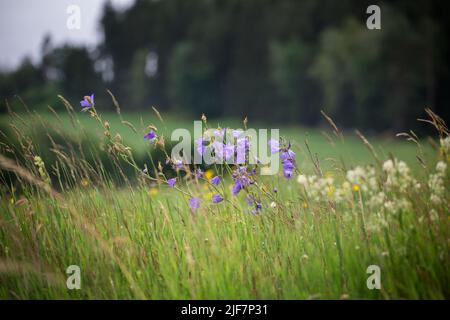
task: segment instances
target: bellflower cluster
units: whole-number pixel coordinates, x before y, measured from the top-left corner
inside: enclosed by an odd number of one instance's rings
[[[232,191],[233,195],[237,195],[242,189],[252,184],[253,184],[253,172],[248,172],[247,166],[238,166],[232,173],[232,178],[234,182],[234,186],[233,184]]]
[[[296,159],[295,161],[296,153],[291,150],[291,146],[290,142],[286,147],[281,147],[279,141],[274,139],[270,139],[268,143],[272,154],[279,153],[282,164],[283,170],[283,174],[285,178],[289,179],[293,177],[296,166]]]

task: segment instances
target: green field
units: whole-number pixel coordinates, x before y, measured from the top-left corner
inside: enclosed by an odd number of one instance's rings
[[[297,171],[292,179],[286,180],[282,175],[251,178],[255,181],[235,196],[231,194],[232,179],[226,174],[218,185],[212,185],[208,178],[196,179],[189,175],[189,168],[176,171],[177,185],[172,189],[166,184],[165,169],[158,178],[142,173],[140,158],[151,168],[150,151],[155,148],[143,139],[148,124],[158,126],[158,135],[168,137],[174,128],[193,128],[192,120],[164,114],[162,123],[151,109],[147,114],[122,114],[122,121],[116,114],[108,113],[96,119],[87,113],[32,113],[1,117],[0,123],[5,132],[2,139],[2,184],[0,204],[0,298],[77,299],[442,299],[450,299],[449,246],[449,139],[444,131],[441,141],[435,136],[433,149],[425,139],[417,144],[399,137],[370,139],[375,156],[352,131],[339,138],[330,128],[318,129],[282,127],[281,134],[292,141],[296,157]],[[77,144],[90,140],[90,155],[108,154],[112,172],[99,162],[88,162],[89,155],[77,153]],[[81,270],[81,290],[69,290],[66,286],[66,267],[77,264]],[[369,265],[380,266],[382,288],[370,290],[367,285]],[[209,127],[242,127],[240,120],[209,120]],[[119,176],[131,167],[135,175],[120,185],[111,176]],[[246,203],[246,194],[262,204],[256,215],[250,212],[255,207]],[[201,202],[199,209],[189,208],[189,198],[199,198]],[[210,202],[213,194],[219,194],[225,199],[217,204]],[[220,174],[222,169],[212,166],[211,175]],[[250,118],[249,127],[264,128],[262,122],[253,125]]]

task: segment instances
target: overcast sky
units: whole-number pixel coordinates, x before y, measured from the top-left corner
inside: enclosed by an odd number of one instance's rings
[[[31,56],[35,62],[39,60],[40,45],[45,34],[50,34],[54,45],[66,42],[91,45],[97,44],[101,37],[99,31],[99,20],[101,15],[101,11],[106,0],[0,0],[0,69],[11,69],[17,66],[23,58],[27,55]],[[66,9],[71,5],[78,5],[80,9],[81,26],[80,30],[69,30],[66,23],[69,16]],[[115,7],[123,8],[132,4],[135,0],[111,0]]]

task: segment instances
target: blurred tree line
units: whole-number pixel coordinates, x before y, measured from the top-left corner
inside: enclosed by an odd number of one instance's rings
[[[450,23],[445,1],[405,0],[378,2],[381,9],[381,30],[368,30],[366,9],[373,1],[349,0],[244,0],[138,0],[125,11],[116,10],[109,2],[105,5],[100,23],[104,39],[95,50],[73,46],[53,47],[48,37],[42,42],[42,63],[35,65],[26,60],[15,72],[0,75],[0,94],[4,99],[18,94],[29,104],[54,104],[56,93],[61,93],[77,104],[83,95],[95,92],[98,101],[113,108],[104,91],[107,87],[117,96],[124,110],[141,110],[155,104],[160,110],[199,115],[205,113],[211,117],[247,115],[255,119],[311,125],[317,125],[321,119],[319,110],[323,110],[343,126],[377,130],[414,128],[425,107],[430,107],[444,118],[449,119],[450,54],[449,49]]]

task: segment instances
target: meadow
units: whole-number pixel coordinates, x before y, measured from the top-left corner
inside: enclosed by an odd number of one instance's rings
[[[449,183],[450,141],[448,129],[440,118],[429,110],[429,122],[421,125],[436,127],[435,137],[419,138],[412,132],[399,136],[366,138],[363,132],[343,131],[329,119],[330,126],[320,129],[280,126],[283,139],[271,145],[272,152],[280,154],[284,166],[276,176],[261,176],[261,166],[233,165],[195,167],[170,159],[170,132],[176,128],[192,129],[192,119],[174,115],[165,115],[151,109],[145,114],[123,113],[117,103],[118,113],[103,113],[100,106],[90,107],[84,113],[60,96],[67,110],[60,112],[11,111],[0,119],[1,134],[0,265],[0,298],[19,299],[446,299],[450,298],[449,247]],[[81,269],[81,289],[68,290],[66,268],[75,264]],[[248,124],[236,119],[209,120],[205,117],[202,121],[211,128],[241,128]],[[368,266],[380,267],[380,289],[368,289]],[[264,128],[265,123],[252,123],[249,116],[248,127]],[[213,144],[217,136],[206,142]]]

